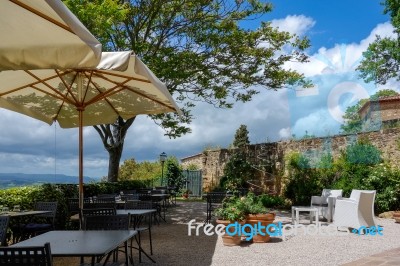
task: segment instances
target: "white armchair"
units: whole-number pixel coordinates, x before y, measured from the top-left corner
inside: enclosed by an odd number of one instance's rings
[[[334,224],[338,227],[344,227],[353,228],[357,229],[363,226],[367,227],[376,226],[374,218],[374,203],[376,192],[375,190],[352,190],[350,198],[337,198],[336,203],[334,217]]]
[[[322,194],[321,196],[312,196],[311,201],[311,206],[313,207],[317,207],[319,210],[319,215],[321,215],[325,218],[326,218],[328,222],[331,222],[333,216],[334,208],[337,197],[341,197],[342,195],[342,190],[323,189]]]

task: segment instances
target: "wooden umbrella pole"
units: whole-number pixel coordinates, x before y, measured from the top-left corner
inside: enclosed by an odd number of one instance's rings
[[[84,197],[83,188],[83,108],[79,107],[76,109],[78,110],[79,118],[79,208],[83,210],[83,201]]]

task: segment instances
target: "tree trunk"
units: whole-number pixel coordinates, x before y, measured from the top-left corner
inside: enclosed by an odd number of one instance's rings
[[[120,116],[115,123],[111,124],[97,125],[93,126],[101,137],[104,147],[108,151],[109,155],[109,159],[108,182],[118,182],[119,165],[122,154],[123,149],[124,141],[127,131],[134,121],[136,117],[131,118],[125,121]]]
[[[122,143],[110,149],[108,149],[109,155],[109,162],[108,177],[108,181],[111,182],[118,182],[119,165],[122,154],[123,149],[123,145]]]

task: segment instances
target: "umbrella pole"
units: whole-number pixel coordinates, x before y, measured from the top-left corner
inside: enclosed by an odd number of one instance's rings
[[[79,208],[82,209],[83,209],[83,201],[84,197],[83,190],[83,108],[78,108],[79,120]]]

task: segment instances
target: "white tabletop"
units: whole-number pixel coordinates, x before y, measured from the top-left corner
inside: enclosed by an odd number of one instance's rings
[[[113,230],[91,231],[75,230],[73,231],[51,231],[12,245],[14,247],[39,246],[49,242],[50,244],[52,256],[67,257],[92,256],[101,256],[110,252],[137,234],[137,231],[133,230]]]

